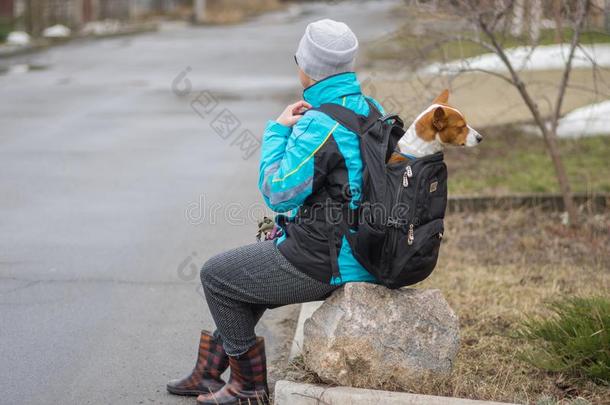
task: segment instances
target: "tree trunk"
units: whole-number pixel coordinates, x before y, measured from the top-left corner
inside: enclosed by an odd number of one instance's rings
[[[560,190],[564,204],[564,208],[568,215],[568,221],[570,225],[576,225],[578,222],[578,214],[577,209],[574,203],[571,187],[559,149],[556,142],[557,137],[556,133],[548,132],[543,136],[547,145],[547,149],[553,163]]]
[[[206,14],[206,0],[194,0],[194,5],[195,11],[194,16],[195,14],[195,22],[197,23],[201,23],[205,22]]]
[[[543,16],[543,9],[542,0],[531,0],[530,9],[530,16],[529,31],[530,37],[533,43],[537,44],[540,38],[541,23]]]
[[[605,29],[607,33],[610,33],[610,0],[606,0],[605,7]]]
[[[557,136],[557,128],[558,126],[564,99],[570,77],[575,52],[580,42],[581,33],[585,26],[586,18],[590,8],[590,0],[583,0],[579,5],[581,8],[573,27],[574,32],[571,41],[569,54],[563,74],[563,75],[558,87],[559,91],[555,105],[555,110],[551,119],[551,129],[546,135],[547,145],[555,166],[557,176],[564,201],[565,208],[568,213],[570,224],[575,225],[578,221],[576,208],[574,204],[569,182],[555,141]]]
[[[576,46],[579,40],[580,29],[582,29],[582,19],[578,24],[572,41],[570,53],[559,89],[559,93],[551,125],[551,129],[547,128],[547,123],[543,118],[538,105],[531,96],[528,91],[525,84],[511,63],[504,49],[494,34],[483,20],[479,18],[479,26],[490,40],[497,55],[502,61],[508,70],[513,83],[519,92],[526,105],[530,111],[535,122],[542,132],[547,148],[549,154],[552,160],[564,203],[564,208],[568,214],[568,223],[575,226],[578,222],[577,211],[574,203],[570,185],[556,140],[556,135],[557,125],[563,99],[571,71],[571,66]]]
[[[553,10],[556,28],[555,26],[555,38],[557,43],[562,43],[564,40],[563,32],[562,9],[562,0],[554,0],[553,6]]]
[[[523,32],[524,16],[524,0],[516,0],[514,3],[513,17],[511,27],[511,35],[515,37],[521,36]]]
[[[41,34],[45,24],[45,18],[46,0],[28,0],[27,7],[27,28],[30,33],[33,37],[39,37]]]

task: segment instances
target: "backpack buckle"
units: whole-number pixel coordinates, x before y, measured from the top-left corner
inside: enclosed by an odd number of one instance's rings
[[[389,113],[391,114],[387,114],[379,118],[380,121],[383,122],[390,120],[394,120],[394,123],[398,125],[402,128],[404,127],[404,123],[402,119],[397,114],[393,114]]]
[[[401,219],[390,217],[388,217],[386,224],[387,227],[401,228],[404,224],[405,226],[405,222],[400,220]]]

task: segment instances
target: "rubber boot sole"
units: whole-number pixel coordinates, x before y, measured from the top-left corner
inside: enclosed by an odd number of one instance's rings
[[[185,396],[196,396],[203,395],[215,392],[219,390],[222,386],[218,388],[218,389],[214,391],[209,389],[205,391],[195,390],[190,390],[177,388],[167,385],[166,388],[169,393],[174,395]]]

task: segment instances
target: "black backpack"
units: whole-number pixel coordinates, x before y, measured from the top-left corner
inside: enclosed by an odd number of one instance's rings
[[[403,121],[396,115],[382,116],[372,102],[367,99],[370,110],[369,116],[363,116],[337,104],[324,104],[315,109],[326,114],[347,128],[359,135],[361,156],[364,165],[361,203],[357,213],[357,231],[346,234],[356,259],[386,287],[397,288],[417,283],[430,275],[436,265],[444,229],[443,220],[447,202],[447,171],[442,152],[397,163],[386,164],[404,132]]]

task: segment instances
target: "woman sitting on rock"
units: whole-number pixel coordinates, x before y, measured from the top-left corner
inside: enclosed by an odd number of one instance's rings
[[[259,188],[267,205],[274,211],[288,214],[276,216],[276,222],[283,233],[279,238],[236,248],[213,257],[206,262],[201,271],[201,278],[207,302],[217,328],[212,334],[202,330],[197,362],[193,372],[183,379],[170,381],[166,388],[171,393],[181,395],[198,395],[197,402],[202,405],[256,403],[268,403],[265,350],[263,338],[255,336],[255,326],[267,308],[324,299],[342,284],[355,281],[375,282],[375,278],[356,261],[345,235],[349,230],[347,215],[341,215],[341,223],[331,223],[325,214],[330,201],[340,215],[359,204],[363,165],[360,154],[358,135],[319,111],[304,111],[328,103],[337,103],[363,115],[369,114],[369,105],[353,70],[358,47],[357,38],[346,24],[326,19],[308,25],[295,54],[300,82],[304,88],[303,100],[288,106],[276,120],[269,122],[264,133],[260,166]],[[230,366],[231,378],[226,384],[220,376]],[[382,113],[380,104],[369,98]]]

